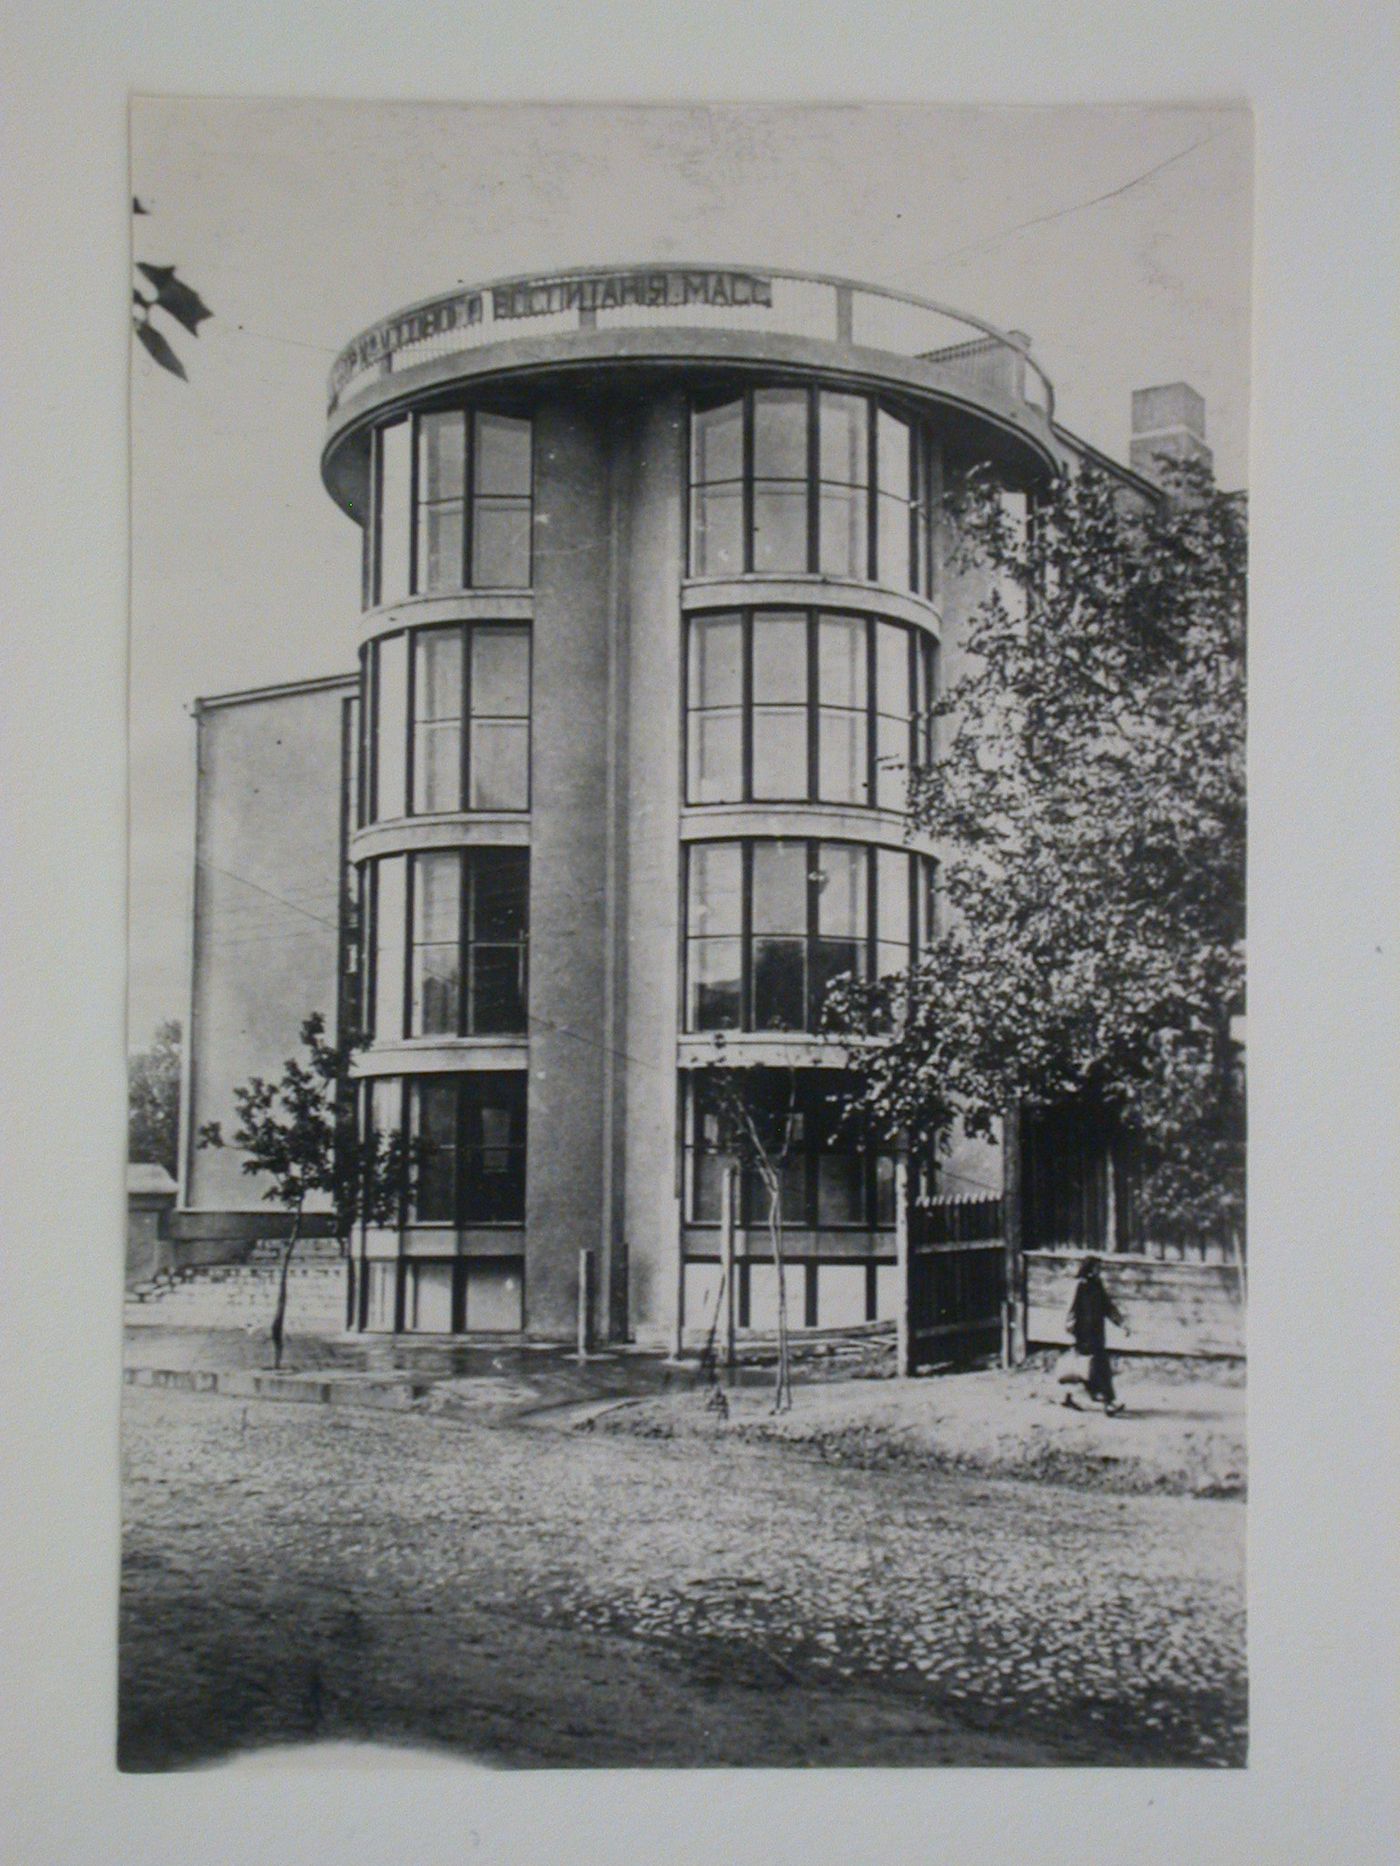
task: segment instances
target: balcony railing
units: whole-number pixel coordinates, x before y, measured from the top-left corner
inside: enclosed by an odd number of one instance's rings
[[[573,270],[500,279],[421,302],[365,330],[340,353],[330,375],[328,413],[356,386],[438,359],[517,337],[644,327],[736,329],[835,341],[935,363],[975,389],[996,392],[1051,418],[1055,401],[1051,383],[1029,354],[1029,339],[932,300],[844,278],[772,268],[760,270],[668,261],[665,265]]]

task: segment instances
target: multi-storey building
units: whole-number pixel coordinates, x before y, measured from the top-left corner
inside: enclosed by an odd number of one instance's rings
[[[937,849],[906,830],[907,770],[930,755],[929,702],[960,665],[962,626],[980,591],[949,573],[935,513],[943,486],[975,465],[992,466],[1016,500],[1085,450],[1054,424],[1052,393],[1022,337],[905,296],[837,279],[670,265],[503,281],[416,306],[363,334],[337,360],[322,467],[327,489],[363,534],[358,676],[200,705],[200,832],[187,1134],[226,1109],[230,1084],[284,1056],[307,1009],[333,1008],[370,1038],[357,1063],[361,1118],[418,1142],[416,1185],[398,1224],[356,1238],[346,1315],[361,1330],[573,1332],[582,1250],[599,1264],[594,1325],[603,1334],[663,1339],[707,1316],[717,1277],[721,1132],[706,1070],[720,1051],[753,1096],[796,1095],[783,1195],[794,1323],[828,1328],[894,1312],[895,1161],[839,1115],[843,1050],[820,1034],[823,993],[836,974],[884,975],[916,956],[937,915]],[[770,1324],[776,1291],[754,1187],[740,1194],[739,1323]],[[190,1211],[246,1207],[223,1162],[186,1144],[182,1201]],[[236,935],[249,886],[282,898],[290,936],[275,965]],[[995,1191],[995,1159],[968,1157],[964,1173]],[[1187,400],[1158,396],[1144,416],[1179,415]]]

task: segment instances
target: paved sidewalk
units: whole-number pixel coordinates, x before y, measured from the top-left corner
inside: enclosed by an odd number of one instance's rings
[[[620,1350],[597,1353],[580,1362],[574,1350],[553,1344],[528,1344],[507,1337],[497,1342],[392,1338],[290,1336],[281,1370],[272,1369],[272,1350],[265,1331],[144,1326],[126,1332],[124,1377],[127,1386],[222,1394],[234,1397],[402,1409],[497,1411],[518,1415],[694,1389],[698,1375],[694,1363],[672,1363],[659,1354]]]

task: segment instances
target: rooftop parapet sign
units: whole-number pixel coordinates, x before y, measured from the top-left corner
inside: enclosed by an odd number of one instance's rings
[[[528,320],[532,335],[656,325],[758,330],[936,360],[953,373],[988,378],[988,351],[995,351],[1004,363],[994,373],[1019,399],[1049,418],[1053,411],[1052,386],[1029,355],[1028,340],[969,315],[912,295],[828,275],[686,263],[574,270],[491,281],[410,307],[360,333],[338,356],[329,377],[329,411],[333,414],[347,390],[368,374],[381,377],[430,360],[501,341],[519,333],[503,328]],[[964,371],[961,358],[974,359]]]

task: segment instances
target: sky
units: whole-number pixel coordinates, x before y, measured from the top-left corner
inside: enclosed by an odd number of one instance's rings
[[[1126,458],[1132,389],[1185,379],[1203,394],[1220,483],[1246,484],[1252,123],[1241,108],[706,107],[430,105],[137,98],[132,107],[132,186],[148,213],[133,220],[135,258],[176,266],[215,313],[196,340],[172,333],[190,380],[181,383],[133,347],[131,411],[130,910],[129,1042],[141,1047],[162,1019],[184,1016],[193,810],[193,698],[350,669],[359,608],[359,533],[325,494],[319,476],[327,371],[353,334],[399,306],[479,279],[575,266],[685,260],[830,271],[931,297],[1031,336],[1063,424],[1112,455]]]

